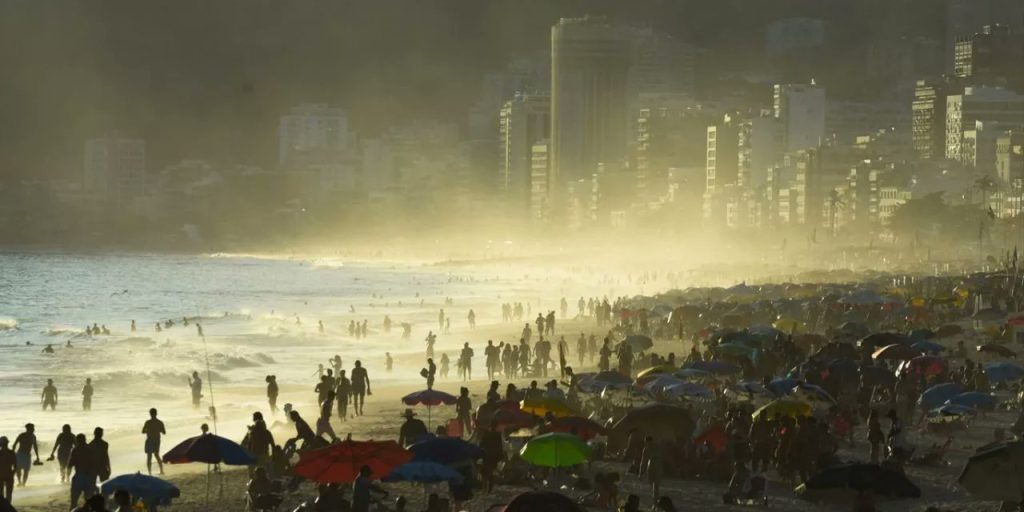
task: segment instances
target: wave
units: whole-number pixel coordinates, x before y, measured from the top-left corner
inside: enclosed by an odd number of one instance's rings
[[[253,360],[245,357],[220,353],[215,353],[210,355],[210,365],[221,370],[230,370],[242,368],[252,368],[262,366],[268,364],[257,360]],[[273,360],[266,355],[262,355],[262,358]],[[261,359],[261,357],[256,357],[256,359]]]
[[[52,337],[61,336],[61,337],[70,335],[75,336],[84,334],[83,330],[67,327],[55,327],[42,332],[44,335]]]
[[[92,377],[94,385],[98,387],[120,387],[125,386],[137,389],[145,389],[140,383],[154,384],[159,386],[178,387],[187,390],[187,382],[190,372],[161,370],[155,371],[119,370],[98,374]],[[225,382],[223,375],[215,371],[210,374],[215,381]],[[207,380],[207,372],[203,371],[201,377]]]
[[[17,330],[18,328],[18,321],[13,318],[0,318],[0,331]]]

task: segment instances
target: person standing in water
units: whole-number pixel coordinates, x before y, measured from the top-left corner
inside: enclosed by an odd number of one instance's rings
[[[42,390],[41,397],[42,409],[45,411],[49,406],[52,412],[55,408],[58,402],[58,390],[54,385],[52,379],[47,379],[47,383]]]
[[[86,380],[82,392],[83,401],[82,402],[83,411],[90,411],[91,407],[93,392],[93,387],[91,383],[91,378],[86,378]]]
[[[445,313],[443,307],[439,312],[438,317],[439,327],[439,331],[443,332],[444,331],[445,323]]]
[[[16,438],[12,447],[16,454],[17,458],[17,469],[16,474],[19,486],[23,487],[27,484],[27,480],[33,463],[32,457],[32,453],[35,452],[35,461],[39,463],[38,443],[34,432],[35,430],[34,424],[30,423],[25,425],[25,431]]]
[[[278,410],[277,405],[277,401],[279,394],[279,388],[274,375],[267,375],[265,379],[267,383],[267,396],[271,413],[275,415]]]
[[[69,475],[68,461],[72,450],[75,445],[75,436],[72,432],[70,425],[65,424],[55,440],[53,448],[47,461],[52,461],[56,458],[59,464],[59,470],[61,483],[67,482]]]
[[[442,353],[440,360],[440,374],[442,378],[447,379],[448,377],[450,366],[450,360],[446,353]]]
[[[190,388],[191,388],[192,402],[194,408],[199,408],[202,397],[202,381],[197,371],[194,371],[191,377],[188,381]]]
[[[391,372],[393,368],[393,359],[389,352],[385,352],[385,362],[386,372]]]
[[[162,463],[159,453],[160,449],[161,436],[166,434],[165,426],[161,420],[157,419],[157,409],[151,408],[149,411],[150,419],[146,421],[142,429],[142,433],[146,435],[144,448],[146,455],[147,472],[152,475],[152,461],[155,456],[158,465],[160,475],[164,474]]]
[[[370,387],[370,381],[366,369],[362,367],[361,362],[357,360],[351,374],[351,381],[353,401],[354,408],[357,415],[362,415],[366,395],[372,395]]]
[[[432,331],[428,331],[428,335],[426,336],[425,341],[427,346],[426,351],[426,357],[429,359],[434,357],[434,346],[436,342],[436,335]]]

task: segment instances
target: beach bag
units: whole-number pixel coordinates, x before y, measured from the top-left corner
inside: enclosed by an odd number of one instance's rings
[[[463,424],[457,417],[452,419],[448,420],[446,427],[447,437],[461,438],[463,435]]]

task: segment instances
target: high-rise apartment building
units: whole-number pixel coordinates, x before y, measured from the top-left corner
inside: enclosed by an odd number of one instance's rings
[[[738,178],[738,162],[739,156],[738,145],[739,123],[732,115],[725,115],[721,122],[708,126],[706,132],[706,161],[705,194],[713,194],[726,185],[735,184]]]
[[[964,130],[973,128],[976,121],[983,121],[1009,123],[1024,123],[1024,96],[1002,88],[982,86],[965,87],[963,94],[952,94],[947,97],[946,114],[946,133],[945,156],[949,159],[958,160],[962,158]]]
[[[279,118],[279,164],[284,167],[292,168],[315,164],[322,164],[336,161],[344,154],[354,149],[354,137],[349,127],[347,115],[344,110],[324,104],[305,104],[293,108]]]
[[[995,159],[996,173],[1000,180],[1005,184],[1019,187],[1024,184],[1024,131],[1018,130],[1011,130],[1005,132],[997,138]]]
[[[627,79],[630,56],[630,46],[626,32],[600,18],[586,17],[582,18],[564,18],[551,28],[551,118],[550,163],[552,206],[559,205],[558,193],[564,183],[590,177],[596,170],[598,163],[618,163],[625,157],[628,133],[627,104]]]
[[[103,137],[88,140],[85,144],[83,183],[84,191],[91,195],[119,202],[128,200],[133,196],[143,192],[146,184],[146,145],[143,139],[125,137],[115,134],[110,134]]]
[[[783,144],[787,152],[817,147],[822,143],[825,137],[826,100],[824,87],[817,85],[813,82],[809,84],[775,84],[773,92],[774,115],[781,123],[783,134]]]
[[[959,36],[956,41],[954,52],[954,74],[958,77],[972,79],[972,83],[994,85],[1002,83],[1016,84],[1021,82],[1021,78],[1024,74],[1024,33],[1012,33],[1007,25],[986,25],[978,32]]]
[[[517,94],[512,100],[506,102],[499,115],[500,168],[499,187],[509,202],[510,208],[525,215],[530,210],[533,148],[538,142],[548,139],[550,127],[550,97],[546,95]]]
[[[939,159],[945,157],[946,127],[946,117],[947,95],[954,93],[960,93],[963,89],[953,80],[945,78],[930,80],[917,80],[914,97],[912,104],[912,139],[915,152],[921,159]]]

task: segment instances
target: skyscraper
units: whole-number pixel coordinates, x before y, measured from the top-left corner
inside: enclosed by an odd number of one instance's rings
[[[912,129],[913,147],[918,156],[923,159],[942,159],[945,155],[946,132],[945,128],[946,118],[946,99],[948,95],[957,92],[957,86],[956,82],[947,78],[933,80],[917,80],[914,97],[912,104]]]
[[[546,95],[531,95],[517,94],[513,99],[505,103],[499,115],[500,169],[499,186],[514,214],[525,214],[530,210],[531,198],[532,153],[534,144],[549,137],[550,123],[550,97]]]
[[[1002,25],[986,25],[978,32],[958,37],[955,44],[954,61],[954,74],[958,77],[971,79],[976,84],[1020,83],[1024,72],[1024,33],[1011,33],[1009,27]]]
[[[825,89],[813,82],[809,84],[775,84],[773,93],[774,115],[781,122],[783,133],[783,144],[787,152],[795,151],[817,147],[823,140],[825,136],[825,120],[826,114]]]
[[[627,102],[627,79],[630,47],[625,32],[602,19],[587,16],[583,18],[563,18],[551,29],[552,74],[551,101],[551,142],[550,146],[552,206],[557,209],[561,201],[558,195],[565,183],[589,177],[596,171],[598,162],[618,164],[625,156],[628,135]]]
[[[347,116],[344,110],[324,104],[304,104],[291,109],[279,119],[279,164],[285,167],[291,167],[327,163],[336,161],[340,155],[354,148],[353,137],[349,129]]]
[[[947,96],[946,117],[946,135],[945,156],[949,159],[958,160],[962,158],[964,130],[973,128],[976,121],[986,121],[1012,123],[1024,123],[1024,96],[1002,88],[980,86],[982,87],[966,87],[962,93]]]
[[[106,136],[88,140],[85,144],[83,183],[84,190],[91,195],[118,202],[125,201],[142,192],[146,184],[146,145],[143,139],[123,137],[114,133]]]

